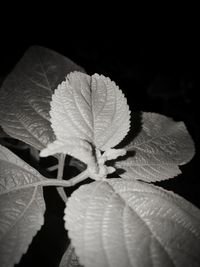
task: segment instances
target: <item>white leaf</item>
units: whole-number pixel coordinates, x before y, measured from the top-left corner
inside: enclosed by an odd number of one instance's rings
[[[196,267],[200,266],[200,211],[191,204],[179,196],[155,186],[142,182],[131,180],[116,179],[116,178],[101,182],[95,182],[82,186],[74,192],[67,203],[65,211],[65,226],[68,231],[73,246],[82,264],[86,267],[150,267],[186,267],[191,266]]]
[[[183,122],[174,122],[172,119],[162,115],[154,113],[148,113],[142,112],[142,129],[133,141],[128,146],[124,147],[128,152],[127,155],[131,155],[127,159],[116,162],[116,167],[124,170],[125,172],[121,174],[121,177],[135,179],[150,182],[160,181],[171,178],[181,173],[181,171],[178,166],[189,162],[194,155],[194,144]]]
[[[0,94],[0,123],[6,133],[15,138],[25,142],[39,150],[45,147],[55,139],[49,120],[50,103],[54,90],[67,74],[74,70],[85,71],[67,58],[49,49],[37,46],[33,46],[28,49],[22,58],[5,80],[2,86]]]
[[[130,122],[130,114],[126,99],[114,82],[102,75],[95,74],[91,76],[78,72],[73,72],[68,75],[65,81],[59,85],[52,98],[50,115],[51,119],[52,127],[58,141],[63,143],[65,147],[65,141],[75,137],[88,142],[100,150],[104,151],[117,145],[122,140],[129,130]],[[53,152],[47,147],[44,155],[51,155]]]
[[[46,179],[35,170],[7,149],[4,147],[0,146],[0,267],[12,267],[16,263],[18,263],[22,255],[27,251],[28,247],[36,233],[40,229],[44,222],[45,203],[44,202],[42,188],[37,184]]]

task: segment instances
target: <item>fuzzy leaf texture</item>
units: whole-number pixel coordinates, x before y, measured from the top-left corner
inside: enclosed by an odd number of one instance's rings
[[[115,164],[117,168],[124,170],[124,172],[120,176],[124,178],[142,180],[148,182],[152,182],[159,181],[171,178],[181,173],[181,171],[178,166],[189,162],[195,153],[194,144],[183,122],[176,122],[169,118],[160,114],[143,112],[142,115],[141,128],[138,134],[128,146],[124,147],[127,151],[127,159],[118,161]],[[134,124],[134,117],[133,119],[133,126]]]
[[[81,263],[86,267],[154,267],[196,267],[200,266],[200,211],[194,206],[187,201],[175,194],[150,184],[138,181],[119,179],[110,179],[106,181],[96,181],[87,185],[84,185],[74,192],[67,203],[65,211],[65,226],[68,231],[70,238]]]
[[[44,222],[45,203],[44,202],[42,188],[37,184],[45,179],[36,171],[6,148],[1,146],[0,147],[0,267],[12,267],[16,263],[18,263],[21,257],[27,250],[33,238],[40,229]]]
[[[37,46],[33,46],[28,49],[22,58],[5,80],[0,91],[0,124],[3,127],[4,131],[14,138],[18,139],[40,150],[45,147],[55,139],[54,134],[50,125],[49,117],[50,103],[54,90],[67,74],[74,70],[85,71],[67,58],[49,49]]]
[[[68,75],[65,81],[59,85],[52,98],[50,114],[51,118],[52,127],[56,136],[56,141],[43,150],[41,154],[42,156],[46,156],[60,152],[70,154],[86,163],[92,160],[92,150],[89,144],[93,144],[94,147],[100,150],[105,151],[117,145],[122,140],[129,130],[130,124],[130,113],[126,99],[121,91],[115,83],[108,78],[97,74],[90,76],[86,74],[78,72],[73,72]],[[71,145],[73,141],[78,146]]]

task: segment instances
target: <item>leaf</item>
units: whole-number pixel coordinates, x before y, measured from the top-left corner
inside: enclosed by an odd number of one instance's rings
[[[44,222],[45,203],[44,202],[42,189],[39,185],[45,178],[43,177],[35,170],[7,149],[7,148],[0,146],[0,267],[10,267],[19,262],[22,255],[27,251],[28,247],[36,233],[40,229]]]
[[[77,138],[93,145],[97,148],[103,151],[115,146],[122,140],[129,130],[130,122],[130,114],[126,99],[121,91],[115,83],[102,75],[95,74],[91,76],[78,72],[73,72],[68,75],[65,81],[59,85],[52,98],[50,115],[53,129],[57,139],[55,143],[51,144],[51,150],[49,147],[41,153],[46,156],[58,152],[57,140],[65,146],[65,150],[61,153],[68,153],[68,147],[64,144],[69,143],[72,138]]]
[[[50,123],[49,111],[50,109],[50,103],[54,90],[69,72],[76,70],[85,71],[67,58],[51,50],[38,46],[33,46],[28,49],[23,57],[8,76],[4,82],[0,94],[0,104],[1,108],[0,113],[0,123],[6,133],[15,138],[25,142],[39,150],[45,147],[55,139]]]
[[[87,267],[123,267],[136,266],[147,267],[151,266],[156,267],[160,266],[165,267],[186,267],[191,266],[195,267],[200,266],[200,211],[190,203],[177,195],[150,184],[132,180],[115,179],[104,181],[98,181],[82,186],[72,194],[68,201],[65,211],[65,225],[81,264]]]
[[[124,148],[128,151],[127,155],[133,155],[126,159],[116,162],[116,167],[124,170],[125,172],[120,175],[121,177],[146,181],[151,182],[159,181],[171,178],[181,173],[181,171],[178,166],[189,162],[195,153],[194,144],[183,122],[176,122],[169,118],[159,114],[142,112],[142,129],[133,141],[127,146]]]
[[[61,260],[59,267],[82,267],[84,266],[80,265],[77,257],[74,251],[74,249],[71,245],[71,243],[68,247]]]

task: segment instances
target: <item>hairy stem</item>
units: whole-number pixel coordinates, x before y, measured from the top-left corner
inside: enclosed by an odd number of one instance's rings
[[[57,178],[58,180],[62,180],[63,176],[65,161],[65,159],[66,155],[62,154],[61,154],[59,159],[58,168]],[[60,196],[64,202],[67,202],[67,198],[66,194],[64,190],[65,189],[61,187],[57,187],[57,190]]]
[[[73,186],[82,181],[88,178],[88,171],[87,169],[78,175],[68,180],[51,179],[47,179],[44,181],[42,181],[41,185],[44,186],[50,186],[65,187],[69,187]]]
[[[48,186],[65,187],[69,187],[73,186],[86,179],[89,177],[89,173],[87,169],[78,175],[68,180],[59,180],[55,178],[54,179],[50,178],[47,178],[43,177],[43,179],[39,181],[35,182],[34,182],[31,184],[27,184],[19,186],[14,189],[9,189],[4,191],[5,194],[10,192],[16,190],[27,188],[28,188],[31,186],[37,187],[38,186]]]

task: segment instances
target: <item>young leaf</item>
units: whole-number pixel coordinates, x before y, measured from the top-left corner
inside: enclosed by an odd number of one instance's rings
[[[65,226],[69,233],[72,243],[76,253],[80,259],[80,263],[87,267],[113,267],[132,266],[150,267],[148,266],[177,267],[200,266],[200,211],[191,204],[179,196],[155,186],[134,180],[108,179],[107,182],[103,181],[96,181],[87,185],[84,185],[74,192],[67,203],[65,211]]]
[[[74,249],[71,245],[71,243],[68,247],[61,260],[59,267],[83,267],[83,266],[79,264],[78,258],[75,253]]]
[[[7,148],[0,146],[0,267],[11,267],[16,263],[18,263],[23,253],[27,251],[28,247],[36,233],[40,229],[44,222],[45,203],[44,202],[42,188],[37,184],[45,179],[35,170],[7,149]]]
[[[125,172],[121,174],[121,177],[146,181],[151,182],[159,181],[171,178],[181,173],[181,171],[178,166],[189,162],[194,155],[194,144],[183,122],[176,122],[171,119],[159,114],[142,112],[142,129],[133,141],[127,146],[124,148],[128,151],[127,155],[134,154],[126,159],[116,162],[116,167],[124,170]]]
[[[0,113],[0,123],[5,131],[7,133],[11,136],[22,141],[23,141],[39,150],[45,147],[54,140],[54,135],[49,120],[50,101],[54,90],[69,72],[76,70],[85,71],[67,58],[55,52],[45,48],[37,46],[33,46],[26,51],[26,53],[3,83],[0,94],[0,104],[1,108]]]
[[[52,127],[56,136],[57,141],[42,151],[41,155],[50,155],[58,151],[58,147],[57,142],[62,143],[65,149],[60,152],[65,153],[69,153],[71,151],[66,144],[69,143],[72,138],[76,138],[87,142],[94,145],[98,149],[104,151],[117,145],[122,140],[129,130],[130,120],[130,114],[126,99],[114,82],[102,75],[95,74],[92,76],[78,72],[73,72],[68,75],[65,81],[59,85],[52,98],[50,116],[51,114],[51,119]]]

